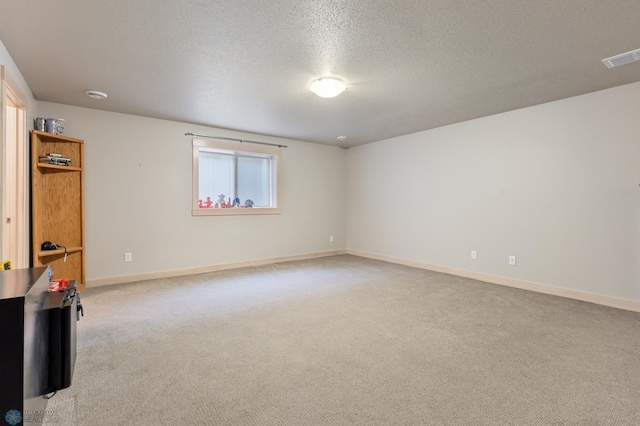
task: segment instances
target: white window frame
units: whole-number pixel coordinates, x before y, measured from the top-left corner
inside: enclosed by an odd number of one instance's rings
[[[250,215],[281,214],[280,201],[280,185],[281,153],[280,149],[232,142],[213,140],[205,140],[197,138],[193,138],[192,143],[193,148],[192,203],[192,216],[242,215]],[[269,157],[271,162],[271,191],[272,207],[232,208],[199,208],[199,156],[201,151],[208,152],[216,152],[224,154],[237,155],[254,155],[264,157]]]

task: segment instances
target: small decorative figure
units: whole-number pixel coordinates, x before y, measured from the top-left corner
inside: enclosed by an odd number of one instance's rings
[[[219,196],[218,194],[218,198],[217,202],[220,206],[220,208],[223,208],[225,203],[224,198],[225,198],[225,194],[220,194]]]
[[[245,207],[248,208],[252,208],[254,204],[254,203],[251,199],[247,199],[245,202]]]
[[[219,204],[217,201],[214,206],[214,208],[219,208]]]
[[[231,198],[229,197],[228,196],[228,200],[226,204],[225,205],[226,208],[231,208],[232,206],[231,202]]]
[[[207,197],[207,199],[205,203],[204,204],[205,208],[207,208],[207,209],[212,207],[213,202],[212,202],[210,197]]]
[[[237,196],[233,201],[232,206],[233,207],[235,208],[240,207],[241,203],[240,204],[240,200]]]
[[[203,204],[203,200],[201,199],[199,199],[198,207],[201,208],[199,209],[205,208]]]

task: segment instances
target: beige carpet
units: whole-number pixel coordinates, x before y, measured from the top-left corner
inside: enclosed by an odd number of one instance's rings
[[[78,324],[78,357],[72,387],[59,392],[46,407],[54,425],[462,425],[640,425],[640,314],[346,255],[276,265],[88,289],[82,294],[86,315]]]

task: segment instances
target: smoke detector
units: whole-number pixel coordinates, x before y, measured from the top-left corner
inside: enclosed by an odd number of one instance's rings
[[[90,90],[89,90],[84,93],[89,97],[94,99],[98,99],[100,100],[105,99],[109,96],[106,93],[98,91]]]

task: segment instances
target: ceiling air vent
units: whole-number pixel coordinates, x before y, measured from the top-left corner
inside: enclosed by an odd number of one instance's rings
[[[602,60],[603,63],[609,68],[611,68],[623,65],[640,60],[640,49],[632,51],[610,57]]]

